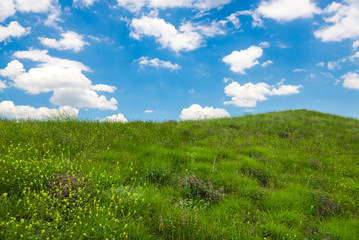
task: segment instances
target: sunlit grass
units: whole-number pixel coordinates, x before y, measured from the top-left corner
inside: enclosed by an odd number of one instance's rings
[[[311,111],[300,110],[212,120],[154,123],[150,122],[114,123],[87,122],[59,116],[49,121],[12,121],[0,119],[0,239],[210,239],[356,239],[359,234],[359,121]]]

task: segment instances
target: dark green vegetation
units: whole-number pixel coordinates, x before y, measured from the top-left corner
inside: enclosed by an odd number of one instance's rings
[[[156,123],[147,122],[117,123],[100,123],[76,121],[27,121],[19,122],[0,119],[0,239],[223,239],[359,239],[359,121],[311,111],[299,110],[214,120]]]

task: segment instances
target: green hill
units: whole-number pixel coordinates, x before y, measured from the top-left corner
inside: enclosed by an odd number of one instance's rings
[[[20,121],[0,120],[0,239],[192,239],[359,239],[359,121],[312,111],[296,110],[211,120],[156,123],[149,122],[113,123],[104,123],[77,121]]]

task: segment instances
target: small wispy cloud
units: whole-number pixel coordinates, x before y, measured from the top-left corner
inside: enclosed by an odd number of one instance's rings
[[[159,60],[161,59],[155,58],[151,59],[148,57],[142,56],[137,60],[141,66],[148,66],[156,68],[163,68],[168,69],[172,71],[178,70],[181,68],[177,63],[173,63],[169,61]]]

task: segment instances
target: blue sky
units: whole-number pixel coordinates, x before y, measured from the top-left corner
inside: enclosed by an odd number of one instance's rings
[[[359,0],[330,1],[326,0],[261,0],[257,1],[237,0],[111,0],[0,0],[0,116],[21,119],[42,119],[64,111],[85,120],[129,121],[140,120],[148,121],[181,120],[239,116],[246,114],[302,108],[358,118],[359,80]]]

